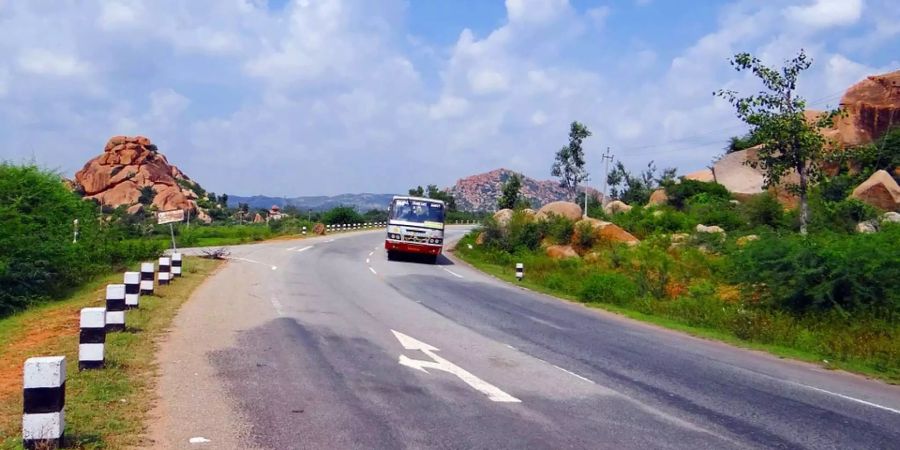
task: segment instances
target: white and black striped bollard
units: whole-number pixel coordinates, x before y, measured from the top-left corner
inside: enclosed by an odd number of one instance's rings
[[[158,261],[158,268],[157,270],[158,274],[157,278],[160,285],[166,285],[170,284],[171,278],[171,259],[168,257],[160,257]]]
[[[141,280],[141,272],[125,272],[123,279],[125,286],[125,298],[126,308],[130,309],[139,307],[140,288]]]
[[[154,263],[150,262],[151,263],[141,263],[141,270],[140,293],[146,295],[152,295],[154,292],[154,284],[155,268]]]
[[[173,253],[171,257],[171,277],[181,277],[182,275],[183,259],[183,255],[180,253]]]
[[[302,228],[302,235],[306,235],[307,233],[307,228],[308,227],[304,226]]]
[[[516,278],[519,282],[523,279],[524,275],[524,264],[522,263],[516,263],[515,270],[516,268]]]
[[[123,331],[125,329],[126,289],[124,284],[109,284],[106,289],[106,309],[105,328],[107,332]]]
[[[106,309],[100,307],[82,308],[80,314],[79,357],[78,370],[93,369],[98,369],[104,367],[105,356],[104,358],[106,330]]]
[[[64,356],[54,356],[50,357],[34,357],[26,360],[24,368],[24,384],[23,444],[26,449],[56,449],[63,445],[65,425],[64,411],[65,399],[66,361]]]

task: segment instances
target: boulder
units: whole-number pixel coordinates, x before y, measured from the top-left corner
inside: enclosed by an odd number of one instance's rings
[[[618,200],[614,200],[606,205],[604,208],[604,212],[609,215],[613,215],[622,212],[626,212],[632,209],[632,207],[623,202]]]
[[[846,113],[843,117],[839,117],[835,121],[836,138],[843,147],[849,147],[870,143],[881,136],[893,126],[900,124],[900,70],[883,74],[870,76],[850,87],[841,98],[840,105]]]
[[[891,211],[892,212],[887,212],[881,216],[880,221],[883,222],[900,223],[900,213],[895,212]]]
[[[666,204],[668,198],[665,189],[658,189],[652,192],[647,205],[649,206],[662,205]]]
[[[629,245],[636,245],[641,242],[634,236],[617,225],[612,223],[608,223],[600,229],[599,236],[602,240],[614,243],[623,243]]]
[[[690,234],[686,233],[674,233],[670,235],[670,239],[672,243],[683,243],[685,242],[690,238]]]
[[[707,168],[708,169],[702,169],[695,172],[690,173],[684,176],[685,179],[706,182],[713,182],[714,178],[713,174],[711,170]]]
[[[253,220],[253,223],[261,223],[265,222],[265,221],[261,215],[260,213],[256,213]]]
[[[537,212],[533,209],[527,208],[522,210],[522,213],[526,216],[533,219],[536,216]]]
[[[208,214],[206,210],[199,208],[197,208],[197,220],[205,224],[210,224],[212,221],[212,219]]]
[[[321,223],[315,223],[315,224],[312,229],[312,232],[316,235],[325,235],[326,233],[326,228],[325,224]]]
[[[549,257],[553,259],[557,259],[578,258],[579,256],[577,252],[569,245],[552,245],[546,248],[546,253]]]
[[[702,224],[698,224],[696,227],[696,231],[702,233],[726,233],[721,227],[717,226],[706,226]]]
[[[160,210],[184,209],[191,212],[196,211],[196,193],[191,190],[180,187],[178,182],[191,180],[174,166],[170,165],[164,156],[158,153],[157,148],[148,138],[141,136],[132,137],[120,136],[113,136],[107,143],[102,154],[90,160],[75,175],[75,180],[87,199],[95,199],[103,205],[113,206],[130,205],[137,203],[142,188],[151,187],[157,192],[152,204]],[[186,184],[195,185],[191,182]]]
[[[883,170],[878,170],[865,181],[854,189],[850,196],[863,202],[881,209],[891,211],[900,209],[900,187],[887,171]]]
[[[759,239],[759,237],[760,236],[751,234],[751,235],[742,236],[737,239],[736,243],[738,247],[743,247],[747,244],[752,241],[755,241]]]
[[[136,215],[140,214],[144,212],[144,205],[139,203],[129,207],[126,211],[129,215]]]
[[[582,210],[580,206],[574,203],[565,201],[557,201],[546,204],[537,211],[536,218],[539,220],[543,220],[547,218],[551,215],[561,216],[573,221],[579,221],[582,217]]]
[[[501,227],[506,227],[509,223],[513,217],[514,211],[507,208],[499,210],[495,213],[494,213],[493,217]]]
[[[485,241],[485,234],[486,233],[482,232],[477,235],[475,242],[476,245],[483,245]]]
[[[856,227],[856,231],[860,233],[874,233],[878,231],[878,222],[874,220],[868,220],[870,221],[859,222]]]

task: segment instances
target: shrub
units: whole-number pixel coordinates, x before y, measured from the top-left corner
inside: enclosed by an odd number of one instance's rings
[[[687,202],[686,211],[692,222],[707,225],[716,225],[721,227],[728,231],[739,229],[745,227],[746,223],[733,204],[720,198],[703,195],[696,195]]]
[[[632,301],[636,298],[638,291],[634,283],[631,279],[624,275],[613,272],[595,273],[591,274],[584,279],[581,289],[578,294],[578,298],[585,302],[600,302],[618,305],[625,305]]]
[[[667,185],[665,189],[668,197],[667,204],[679,209],[683,209],[686,205],[687,201],[699,195],[705,197],[706,201],[716,199],[727,201],[731,199],[731,195],[727,189],[722,185],[718,183],[712,183],[686,179],[682,179],[680,183]]]
[[[574,222],[562,216],[551,214],[547,219],[539,222],[540,230],[542,235],[548,237],[557,244],[567,245],[570,241],[574,232]]]
[[[847,235],[823,233],[805,238],[794,235],[780,236],[768,234],[734,254],[732,272],[735,281],[741,283],[752,296],[761,296],[760,300],[796,312],[836,310],[845,314],[871,312],[893,321],[900,319],[900,254],[897,249],[900,242],[900,226],[886,224],[880,233]]]
[[[574,235],[575,241],[574,243],[576,247],[586,250],[592,248],[596,242],[596,236],[594,232],[594,227],[589,222],[583,222],[577,225],[577,231]]]
[[[879,213],[875,208],[854,198],[850,198],[836,202],[823,201],[819,196],[814,196],[813,201],[810,202],[812,219],[811,228],[822,231],[830,230],[851,233],[855,232],[857,223],[876,218]]]
[[[534,250],[539,248],[541,240],[541,232],[540,225],[527,215],[520,211],[516,211],[513,215],[508,225],[507,238],[508,241],[505,247],[508,251],[527,250]]]
[[[612,221],[640,239],[659,233],[671,233],[691,230],[696,223],[692,223],[689,217],[682,212],[667,207],[659,208],[651,208],[635,207],[624,213],[614,215]]]
[[[777,200],[775,196],[768,192],[765,192],[752,197],[742,204],[741,209],[747,221],[748,225],[752,228],[763,226],[775,229],[783,227],[787,224],[785,217],[784,208]]]

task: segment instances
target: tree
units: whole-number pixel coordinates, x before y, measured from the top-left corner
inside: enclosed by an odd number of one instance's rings
[[[569,144],[561,148],[556,154],[551,172],[552,176],[560,177],[560,185],[568,190],[570,194],[570,198],[574,200],[576,197],[578,184],[588,179],[589,174],[584,168],[585,164],[584,153],[582,146],[583,140],[592,135],[586,126],[574,120],[570,125],[569,140]]]
[[[364,222],[363,218],[354,208],[347,206],[338,206],[324,213],[322,217],[322,221],[327,224],[351,224]]]
[[[421,197],[425,197],[425,191],[422,186],[418,186],[415,188],[409,189],[409,195],[412,196]]]
[[[409,189],[409,196],[424,197],[442,201],[445,203],[447,211],[456,211],[457,209],[455,199],[448,191],[439,189],[437,185],[431,184],[425,188],[418,186],[415,188]]]
[[[522,179],[518,174],[513,174],[502,184],[501,191],[501,195],[498,201],[498,209],[513,209],[521,205],[521,200],[522,200],[520,192]]]
[[[662,186],[666,186],[674,183],[676,168],[666,168],[658,175],[654,161],[650,161],[644,171],[636,175],[627,170],[622,162],[619,160],[607,176],[607,184],[611,187],[610,196],[629,204],[643,205],[647,203],[653,191]]]
[[[748,53],[737,53],[729,63],[739,72],[749,70],[763,83],[765,90],[749,97],[738,97],[737,91],[719,90],[713,94],[728,100],[735,108],[737,116],[751,127],[750,134],[758,139],[761,145],[757,160],[747,162],[751,167],[763,170],[766,187],[777,185],[792,171],[797,172],[799,184],[787,183],[787,187],[800,197],[800,233],[806,235],[809,218],[808,191],[810,183],[819,179],[821,175],[820,166],[825,140],[819,130],[832,126],[834,117],[839,114],[839,110],[828,111],[818,116],[815,121],[808,121],[804,114],[806,101],[795,94],[799,75],[811,66],[812,60],[802,50],[781,69],[768,67]]]
[[[228,203],[228,195],[226,194],[222,194],[222,195],[218,197],[218,203],[223,207],[227,207]]]

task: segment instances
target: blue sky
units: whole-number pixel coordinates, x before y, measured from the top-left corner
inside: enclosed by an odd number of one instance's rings
[[[588,165],[597,183],[602,179],[599,155],[607,146],[632,169],[639,169],[653,159],[659,167],[676,166],[682,174],[702,168],[722,147],[729,136],[745,131],[727,104],[710,94],[721,87],[751,92],[759,88],[753,79],[728,68],[727,57],[747,50],[776,65],[803,48],[815,58],[814,67],[802,77],[801,93],[817,108],[836,105],[844,88],[868,75],[900,68],[900,2],[885,0],[735,0],[729,1],[601,0],[130,0],[114,1],[0,0],[0,158],[19,162],[32,160],[70,176],[88,159],[100,153],[107,138],[116,134],[148,135],[172,161],[210,190],[235,194],[308,195],[354,192],[402,192],[412,185],[431,183],[449,187],[457,178],[505,166],[537,178],[548,178],[554,151],[565,143],[568,122],[579,119],[595,133],[586,143]]]

